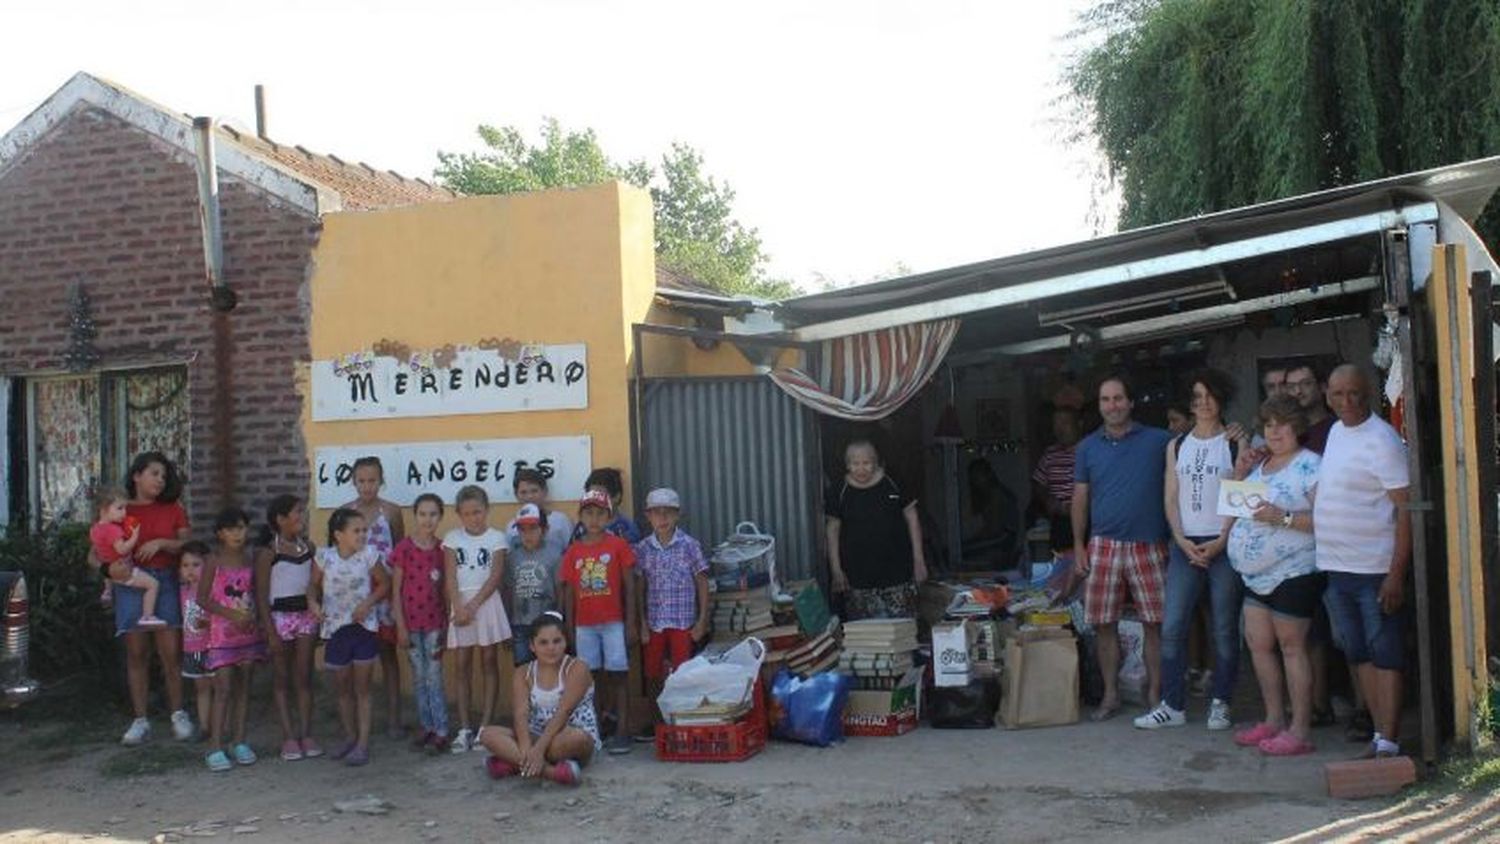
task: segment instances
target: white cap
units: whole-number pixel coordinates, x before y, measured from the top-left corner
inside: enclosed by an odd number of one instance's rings
[[[675,490],[668,488],[657,488],[648,493],[644,509],[648,510],[662,508],[681,509],[680,498]]]
[[[520,508],[513,522],[518,526],[533,525],[542,525],[542,518],[540,510],[535,504],[528,503]]]

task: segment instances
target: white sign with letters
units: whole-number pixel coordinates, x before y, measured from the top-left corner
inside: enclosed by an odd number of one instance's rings
[[[457,351],[447,366],[421,367],[389,355],[360,354],[347,359],[313,361],[311,368],[312,417],[314,421],[474,414],[588,408],[587,346],[581,343],[528,347],[536,352],[512,361],[493,349],[465,347]]]
[[[386,482],[380,496],[399,505],[411,505],[417,496],[427,491],[439,495],[450,508],[460,488],[473,483],[485,489],[492,504],[515,502],[512,485],[515,472],[522,468],[535,468],[548,477],[549,488],[565,499],[582,488],[592,468],[591,438],[584,435],[551,437],[317,447],[316,452],[316,507],[335,508],[356,499],[351,467],[358,458],[376,455],[381,461]]]

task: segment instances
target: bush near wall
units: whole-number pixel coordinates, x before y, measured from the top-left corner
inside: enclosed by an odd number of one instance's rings
[[[13,523],[0,539],[0,570],[24,572],[29,593],[31,639],[30,674],[46,682],[87,673],[112,688],[122,688],[121,665],[113,634],[113,616],[99,602],[102,580],[86,563],[89,548],[88,525],[60,524],[33,531]]]

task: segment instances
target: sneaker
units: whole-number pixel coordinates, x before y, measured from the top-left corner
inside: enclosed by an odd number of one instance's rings
[[[648,725],[633,736],[633,740],[637,743],[643,743],[647,744],[654,743],[656,739],[656,730],[654,725]]]
[[[1180,727],[1186,724],[1185,711],[1174,709],[1162,701],[1157,707],[1143,715],[1136,718],[1133,722],[1135,727],[1139,729],[1153,730],[1169,727]]]
[[[1289,731],[1284,731],[1273,737],[1259,742],[1258,748],[1263,755],[1280,757],[1301,755],[1313,753],[1315,749],[1310,742],[1298,738]]]
[[[167,626],[167,621],[153,615],[142,615],[137,622],[137,627],[158,628]]]
[[[188,741],[194,738],[197,732],[190,716],[185,710],[179,709],[171,714],[171,725],[174,739],[178,741]]]
[[[1221,731],[1230,729],[1232,725],[1229,702],[1217,699],[1212,699],[1207,720],[1207,729],[1211,731]]]
[[[517,772],[516,766],[504,760],[497,756],[491,755],[485,759],[485,766],[488,773],[491,778],[496,780],[511,776]]]
[[[139,746],[149,738],[151,730],[149,722],[146,718],[136,718],[131,723],[121,739],[121,744],[127,746]]]
[[[467,752],[473,749],[475,743],[473,730],[466,728],[462,728],[451,742],[451,752],[455,754]]]
[[[258,758],[251,748],[245,742],[234,745],[231,751],[236,763],[243,766],[254,765]]]
[[[302,760],[305,756],[300,741],[289,739],[283,742],[280,752],[280,758],[284,761],[295,761]]]
[[[324,750],[311,736],[300,739],[300,744],[301,750],[304,758],[316,758],[324,755]]]
[[[334,761],[342,761],[356,748],[356,742],[352,741],[347,741],[327,757]]]
[[[216,749],[205,756],[205,762],[209,770],[212,772],[220,773],[232,770],[234,766],[226,753],[221,749]]]
[[[633,749],[633,742],[629,736],[622,734],[618,734],[605,741],[605,750],[611,755],[622,755],[629,754]]]
[[[574,760],[565,760],[549,767],[546,771],[546,777],[556,783],[569,786],[578,786],[581,782],[581,766]]]
[[[1396,742],[1383,737],[1372,742],[1375,758],[1389,758],[1401,755],[1399,744]]]
[[[368,749],[364,746],[355,746],[347,755],[344,760],[346,766],[356,767],[363,766],[369,763],[369,756]]]
[[[1281,732],[1281,728],[1264,722],[1260,722],[1251,727],[1236,733],[1233,738],[1236,745],[1243,747],[1258,747],[1261,742],[1273,738]]]

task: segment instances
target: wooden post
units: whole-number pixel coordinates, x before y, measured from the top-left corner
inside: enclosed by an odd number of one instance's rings
[[[1488,689],[1487,677],[1481,536],[1479,460],[1492,458],[1478,450],[1474,382],[1473,310],[1465,246],[1458,243],[1435,246],[1430,298],[1433,307],[1439,381],[1446,548],[1449,573],[1449,598],[1455,743],[1475,751],[1483,741],[1483,725],[1478,721]]]

